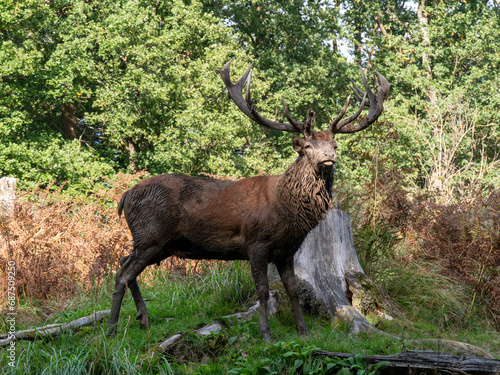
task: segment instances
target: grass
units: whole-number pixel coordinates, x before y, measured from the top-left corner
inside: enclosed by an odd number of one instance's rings
[[[402,268],[393,271],[393,277],[399,277],[398,283],[386,276],[387,284],[381,284],[392,298],[396,320],[372,322],[389,335],[351,335],[345,325],[332,326],[330,321],[307,314],[305,318],[311,337],[307,339],[299,338],[295,331],[293,317],[287,306],[270,319],[274,342],[268,345],[259,338],[258,317],[248,321],[232,322],[217,334],[202,338],[190,332],[221,317],[243,310],[255,301],[256,295],[248,264],[244,262],[220,263],[210,267],[202,266],[196,274],[187,269],[187,274],[169,273],[160,268],[147,270],[141,278],[141,287],[148,307],[151,329],[141,329],[135,318],[136,310],[130,292],[126,296],[122,307],[117,337],[110,339],[105,334],[107,321],[78,330],[68,331],[57,337],[32,342],[18,341],[15,367],[9,367],[5,349],[1,349],[0,366],[5,374],[208,374],[324,373],[328,365],[333,369],[337,362],[324,361],[310,354],[316,349],[364,354],[393,354],[408,349],[426,349],[412,344],[412,339],[440,337],[463,341],[483,348],[498,358],[500,354],[498,334],[481,319],[475,320],[464,310],[468,303],[467,298],[455,298],[468,291],[462,290],[455,291],[449,280],[442,280],[427,269]],[[113,278],[107,277],[102,284],[67,302],[60,312],[50,315],[45,319],[35,318],[51,307],[39,305],[34,301],[22,301],[18,307],[18,316],[29,315],[29,320],[18,320],[17,330],[45,324],[66,322],[90,314],[94,310],[109,309],[113,287]],[[155,346],[176,333],[183,333],[183,341],[165,354],[153,355]]]

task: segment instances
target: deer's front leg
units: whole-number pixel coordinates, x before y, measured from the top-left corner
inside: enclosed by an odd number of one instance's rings
[[[296,277],[294,273],[294,268],[293,257],[290,257],[282,262],[276,263],[277,268],[285,288],[290,300],[292,309],[294,315],[296,326],[297,331],[299,335],[304,336],[309,336],[300,308],[300,293]]]
[[[250,261],[252,273],[260,305],[260,336],[267,341],[271,341],[271,333],[268,318],[268,311],[269,289],[267,270],[268,270],[267,253],[264,257],[263,251],[250,257]]]

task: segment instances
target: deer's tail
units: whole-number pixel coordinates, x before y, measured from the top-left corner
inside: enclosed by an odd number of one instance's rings
[[[128,191],[126,191],[122,196],[118,204],[118,206],[117,208],[119,217],[121,217],[123,210],[126,199],[128,195]]]

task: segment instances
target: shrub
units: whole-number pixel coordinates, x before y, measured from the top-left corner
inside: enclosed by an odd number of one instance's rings
[[[468,313],[471,313],[476,304],[483,304],[494,325],[500,328],[500,191],[492,190],[488,197],[480,195],[466,202],[461,202],[444,204],[438,203],[426,196],[415,196],[411,198],[401,190],[391,190],[387,198],[383,200],[381,209],[384,213],[386,220],[399,229],[405,240],[412,262],[421,260],[435,264],[443,276],[454,279],[458,283],[468,287],[473,291]]]
[[[115,207],[120,195],[133,181],[145,173],[132,176],[118,175],[116,181],[108,181],[107,186],[97,190],[87,198],[68,197],[59,190],[50,193],[51,185],[42,190],[36,187],[20,194],[16,199],[13,216],[1,222],[0,269],[5,276],[7,262],[15,261],[18,295],[39,298],[45,298],[57,296],[69,296],[88,289],[92,285],[101,281],[111,270],[112,266],[117,264],[117,260],[131,250],[131,238],[125,220],[119,220]]]

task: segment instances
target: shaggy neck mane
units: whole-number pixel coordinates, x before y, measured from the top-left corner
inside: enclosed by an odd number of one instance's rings
[[[330,205],[333,180],[333,172],[331,168],[320,168],[320,171],[314,169],[309,162],[300,156],[285,172],[282,176],[280,182],[280,197],[282,201],[291,214],[294,220],[289,223],[299,235],[306,234],[316,226],[319,221],[323,219]]]

